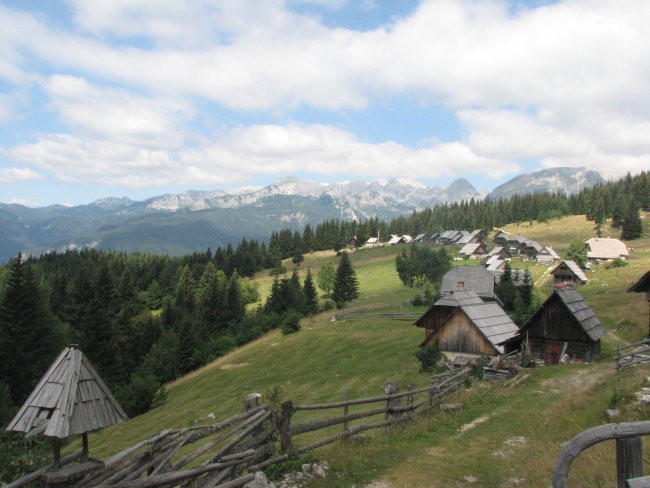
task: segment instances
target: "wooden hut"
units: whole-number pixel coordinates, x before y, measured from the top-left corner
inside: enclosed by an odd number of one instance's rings
[[[508,236],[505,232],[501,231],[500,231],[494,236],[493,241],[496,246],[503,247],[507,247],[508,245]]]
[[[415,323],[416,327],[421,327],[425,329],[425,339],[432,333],[440,327],[449,316],[458,306],[465,305],[474,305],[484,303],[476,292],[470,290],[466,291],[451,291],[434,303],[432,307],[423,314]]]
[[[474,243],[469,243],[463,246],[463,247],[459,252],[459,256],[468,259],[479,259],[486,254],[487,254],[487,250],[484,244],[480,242],[476,242]]]
[[[95,431],[104,427],[127,420],[127,416],[88,360],[83,355],[81,351],[72,347],[66,349],[57,357],[8,426],[6,430],[25,433],[29,437],[40,434],[56,439],[54,460],[57,465],[60,458],[60,441],[73,435],[81,434],[83,438],[83,447],[82,460],[86,461],[88,457],[88,432]]]
[[[648,302],[649,306],[648,329],[648,337],[650,337],[650,270],[648,270],[638,281],[627,290],[627,292],[636,292],[645,293],[645,297]]]
[[[527,343],[527,348],[536,359],[544,360],[545,364],[558,364],[566,354],[569,358],[585,361],[590,361],[598,357],[600,353],[600,340],[607,332],[592,310],[585,302],[581,295],[573,289],[556,289],[523,326],[516,337],[512,338],[505,344],[506,352],[520,348],[522,343]]]
[[[587,248],[587,254],[589,262],[597,263],[605,261],[611,261],[618,258],[625,259],[629,257],[629,251],[623,242],[614,238],[601,238],[595,237],[586,241],[585,244]]]
[[[554,285],[559,286],[568,284],[571,285],[581,285],[585,284],[589,281],[584,272],[573,260],[564,260],[558,264],[550,273],[553,277],[553,281]]]
[[[444,321],[427,336],[423,344],[432,344],[437,340],[442,351],[454,353],[496,355],[504,353],[504,348],[499,344],[514,337],[518,331],[517,326],[496,302],[484,303],[477,303],[473,302],[468,304],[458,304]]]

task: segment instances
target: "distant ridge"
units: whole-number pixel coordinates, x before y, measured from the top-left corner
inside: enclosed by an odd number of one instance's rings
[[[507,199],[513,196],[533,193],[550,192],[561,193],[567,195],[577,193],[586,188],[605,183],[604,179],[597,171],[589,170],[584,167],[575,168],[563,167],[556,167],[520,175],[496,187],[487,197],[492,200]]]
[[[386,182],[314,183],[287,176],[261,188],[245,188],[229,191],[192,191],[158,196],[142,201],[134,201],[127,198],[103,198],[90,204],[71,207],[56,205],[39,208],[0,204],[0,262],[5,262],[20,251],[27,255],[71,249],[91,248],[173,254],[178,255],[239,242],[244,238],[262,241],[268,239],[273,231],[285,228],[302,231],[306,224],[316,225],[328,219],[363,221],[371,217],[386,220],[434,205],[485,198],[486,192],[479,192],[464,178],[457,179],[448,186],[427,187],[415,181],[392,179]],[[570,193],[604,181],[598,173],[584,169],[555,168],[519,176],[498,187],[490,194],[490,198],[507,198],[514,194],[547,191]]]

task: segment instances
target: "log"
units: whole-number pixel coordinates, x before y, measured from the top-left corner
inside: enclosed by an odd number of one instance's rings
[[[228,438],[239,430],[260,418],[263,414],[263,409],[259,409],[254,415],[250,415],[242,422],[238,425],[214,439],[207,442],[197,449],[183,458],[172,464],[169,470],[177,470],[182,467],[193,461],[208,451]]]
[[[616,439],[616,452],[617,474],[618,488],[627,488],[627,479],[639,477],[643,475],[643,466],[642,443],[640,437],[626,437],[628,438]]]
[[[341,416],[330,419],[308,422],[300,424],[291,425],[289,429],[289,434],[292,436],[317,430],[342,423],[347,425],[347,422],[371,416],[385,413],[385,408],[364,412],[360,412]]]
[[[217,460],[223,456],[227,453],[238,444],[255,429],[263,422],[269,418],[273,412],[269,411],[265,413],[254,422],[249,425],[242,433],[230,442],[219,451],[212,458],[213,462]]]
[[[186,479],[199,476],[203,474],[213,472],[233,466],[242,462],[241,458],[226,462],[215,463],[190,469],[161,474],[152,477],[126,482],[121,482],[116,485],[109,485],[117,488],[152,488],[169,484],[177,483]],[[230,486],[242,486],[234,484]],[[227,484],[221,485],[226,486]]]
[[[50,464],[33,472],[8,484],[3,486],[3,488],[18,488],[23,486],[40,478],[40,476],[46,472],[46,471],[50,470],[55,466],[52,464]],[[60,459],[60,466],[63,466],[77,460],[81,458],[82,451],[67,455]]]

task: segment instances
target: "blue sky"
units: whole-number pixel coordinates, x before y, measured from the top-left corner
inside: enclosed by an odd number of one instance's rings
[[[217,1],[149,0],[0,0],[0,202],[37,206],[55,203],[79,204],[114,195],[138,199],[191,189],[232,189],[244,186],[261,186],[287,174],[320,181],[410,179],[429,185],[445,184],[463,176],[478,188],[490,188],[522,172],[557,166],[588,166],[611,178],[650,169],[650,3],[645,0],[420,0],[221,0]]]

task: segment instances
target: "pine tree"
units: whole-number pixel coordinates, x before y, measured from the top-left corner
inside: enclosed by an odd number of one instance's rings
[[[338,308],[355,299],[359,296],[358,283],[354,269],[353,269],[347,253],[343,253],[337,270],[334,284],[332,297]]]
[[[636,239],[642,236],[642,222],[640,218],[638,205],[631,198],[628,203],[622,225],[621,239],[628,240]]]
[[[512,277],[512,273],[510,264],[507,260],[499,282],[496,288],[496,293],[503,304],[504,309],[511,312],[514,308],[514,303],[518,293]]]
[[[575,262],[580,267],[584,268],[587,262],[587,250],[584,243],[581,238],[575,238],[569,245],[567,249],[566,258]]]
[[[17,405],[23,402],[63,345],[63,336],[54,319],[47,310],[39,288],[30,268],[23,261],[21,254],[9,265],[9,275],[3,295],[0,299],[0,376],[9,388],[12,400]]]
[[[310,269],[309,268],[303,285],[303,294],[305,298],[305,313],[310,314],[314,314],[318,312],[318,296],[316,288],[314,284]]]
[[[181,272],[176,290],[176,305],[186,312],[190,313],[194,308],[196,291],[194,278],[188,265],[186,263]]]

